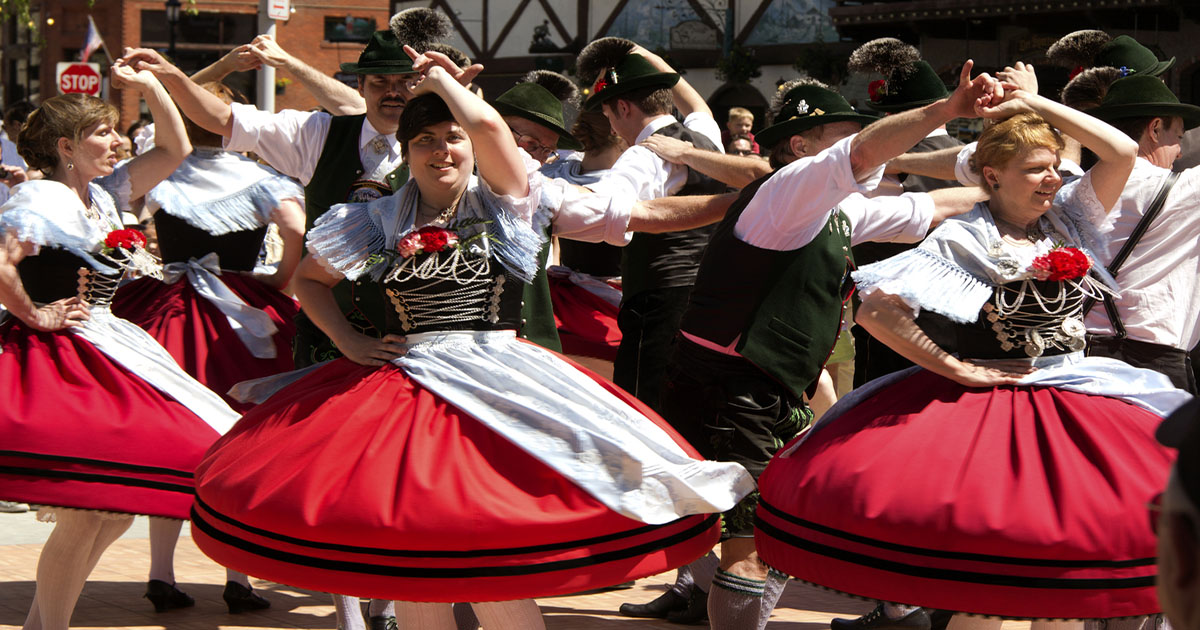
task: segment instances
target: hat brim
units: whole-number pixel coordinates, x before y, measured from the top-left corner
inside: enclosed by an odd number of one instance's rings
[[[1168,447],[1179,448],[1192,430],[1198,426],[1198,417],[1200,417],[1200,398],[1194,398],[1171,413],[1161,422],[1155,432],[1155,436],[1158,442]]]
[[[1150,117],[1179,117],[1183,119],[1185,130],[1189,130],[1200,126],[1200,107],[1193,105],[1181,103],[1136,103],[1128,104],[1105,106],[1089,110],[1085,113],[1107,122],[1120,119]]]
[[[864,126],[868,125],[880,119],[875,116],[853,112],[844,112],[819,115],[811,115],[794,118],[775,124],[763,129],[755,135],[755,139],[763,149],[769,149],[775,146],[781,140],[821,125],[845,121],[858,122]]]
[[[948,97],[950,93],[947,93],[939,96],[920,100],[886,104],[882,103],[876,103],[868,101],[866,104],[871,110],[884,113],[892,113],[909,110],[931,104]]]
[[[340,64],[340,70],[345,73],[362,74],[415,74],[411,62],[407,63],[395,61],[384,63],[365,65],[361,65],[355,62]]]
[[[1152,76],[1159,76],[1172,67],[1175,64],[1176,58],[1172,56],[1170,59],[1157,62],[1154,67],[1147,71],[1146,73]]]
[[[630,92],[649,87],[655,87],[666,89],[674,87],[680,79],[680,75],[676,73],[657,73],[623,81],[609,86],[603,90],[588,97],[584,104],[585,111],[598,111],[603,103]]]
[[[529,111],[508,103],[498,101],[491,104],[502,115],[511,115],[520,117],[553,131],[559,136],[557,148],[579,151],[583,150],[583,146],[571,133],[551,119],[536,112]]]

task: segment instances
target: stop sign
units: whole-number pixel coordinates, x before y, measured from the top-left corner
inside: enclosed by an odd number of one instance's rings
[[[94,96],[99,96],[101,89],[101,76],[99,70],[99,64],[62,62],[58,64],[57,70],[59,91],[64,94],[71,93],[82,93]]]

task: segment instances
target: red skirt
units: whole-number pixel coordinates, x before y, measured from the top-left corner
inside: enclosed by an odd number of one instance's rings
[[[662,572],[699,558],[716,543],[719,533],[718,515],[689,516],[664,525],[646,525],[613,512],[565,478],[390,365],[373,369],[340,358],[284,389],[251,411],[214,445],[198,469],[197,500],[192,516],[194,541],[214,561],[255,576],[300,587],[384,599],[438,602],[511,600],[588,590]],[[597,377],[609,390],[650,417],[693,457],[700,456],[647,407]]]
[[[1156,544],[1145,506],[1165,486],[1173,456],[1152,437],[1160,417],[1120,400],[1043,387],[967,388],[925,370],[887,387],[818,430],[786,457],[776,456],[759,480],[761,494],[756,545],[767,564],[803,580],[872,599],[1003,617],[1056,618],[1100,618],[1148,614],[1160,611],[1154,589]]]
[[[621,340],[621,333],[617,325],[617,315],[619,308],[584,288],[573,283],[567,277],[548,275],[555,320],[564,354],[589,357],[611,361],[615,360],[617,350]]]
[[[273,337],[278,355],[273,359],[255,358],[237,336],[223,313],[212,303],[198,294],[186,277],[171,285],[148,277],[139,279],[119,288],[112,306],[113,313],[132,322],[146,331],[166,349],[186,373],[218,394],[235,410],[243,412],[251,407],[225,395],[232,386],[243,381],[294,370],[291,343],[295,330],[293,319],[301,309],[294,299],[254,279],[235,272],[226,272],[219,278],[236,294],[252,307],[265,311],[279,330]]]
[[[14,320],[0,328],[0,391],[4,391],[4,404],[0,406],[0,499],[36,504],[180,518],[187,518],[193,499],[193,470],[209,446],[219,437],[216,431],[182,405],[169,398],[77,336],[68,332],[37,332]]]

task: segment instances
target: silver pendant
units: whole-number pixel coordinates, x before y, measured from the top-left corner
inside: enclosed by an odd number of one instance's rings
[[[1038,331],[1034,329],[1027,329],[1025,335],[1025,345],[1024,349],[1027,356],[1034,358],[1042,356],[1045,350],[1045,343]]]

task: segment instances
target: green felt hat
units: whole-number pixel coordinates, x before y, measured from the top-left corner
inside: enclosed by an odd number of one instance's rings
[[[598,111],[603,103],[627,93],[649,87],[671,89],[679,80],[681,75],[671,72],[661,72],[642,56],[637,54],[627,54],[616,67],[605,69],[593,86],[591,96],[585,101],[584,108],[588,111]]]
[[[756,134],[756,140],[763,148],[769,148],[787,138],[817,126],[842,121],[851,121],[858,122],[865,126],[877,120],[876,117],[860,113],[854,110],[842,96],[830,90],[814,85],[800,85],[791,89],[784,97],[784,102],[772,125]]]
[[[1152,76],[1159,76],[1173,65],[1175,61],[1175,56],[1165,61],[1159,61],[1155,53],[1132,38],[1126,35],[1120,35],[1102,47],[1093,61],[1093,66],[1098,67],[1109,66],[1119,68],[1126,68],[1133,73]]]
[[[392,30],[388,29],[374,32],[356,63],[343,63],[339,65],[342,72],[361,74],[408,74],[414,72],[411,59],[404,51]]]
[[[1099,107],[1086,112],[1104,121],[1133,118],[1152,117],[1182,117],[1186,129],[1193,129],[1200,125],[1200,107],[1181,103],[1172,91],[1157,77],[1147,74],[1134,74],[1113,82]]]
[[[899,112],[927,105],[949,96],[949,91],[938,75],[927,62],[920,60],[909,66],[895,70],[887,78],[874,81],[869,84],[869,98],[868,105],[871,109],[882,112]]]
[[[527,82],[518,84],[501,95],[493,103],[493,107],[502,115],[518,116],[555,132],[559,137],[558,148],[580,151],[584,147],[565,127],[565,120],[561,101],[546,89],[535,83]]]

